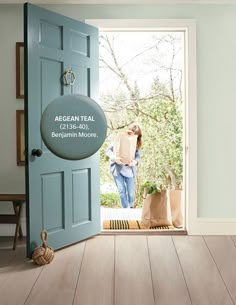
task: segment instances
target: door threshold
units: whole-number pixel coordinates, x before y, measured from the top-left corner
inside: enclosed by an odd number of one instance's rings
[[[100,230],[102,231],[98,234],[101,235],[188,235],[187,230],[184,229],[164,230],[163,231],[159,230],[148,229],[142,230],[127,230],[121,229],[123,230],[115,229],[117,230],[111,229],[107,229],[105,230]]]

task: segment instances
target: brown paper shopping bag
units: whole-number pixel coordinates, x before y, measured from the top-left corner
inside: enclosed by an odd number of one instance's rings
[[[131,162],[135,157],[135,153],[137,145],[137,135],[128,135],[130,134],[123,132],[125,133],[119,133],[115,139],[114,144],[114,151],[116,158],[121,158],[121,161],[125,164],[127,164]]]
[[[182,227],[183,225],[183,221],[182,206],[182,202],[181,198],[182,190],[178,189],[172,189],[174,190],[170,190],[170,202],[171,212],[172,222],[175,227]]]
[[[142,210],[142,221],[146,228],[150,228],[158,226],[162,226],[166,225],[167,226],[172,224],[171,221],[168,216],[168,210],[167,203],[168,205],[166,190],[161,191],[154,194],[147,194],[146,189],[144,192],[144,198]]]

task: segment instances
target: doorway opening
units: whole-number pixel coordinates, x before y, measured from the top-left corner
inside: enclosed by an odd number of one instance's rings
[[[117,223],[113,220],[140,221],[138,227],[142,222],[143,209],[151,208],[144,197],[144,192],[149,193],[146,197],[152,198],[156,192],[165,193],[166,199],[158,213],[164,215],[165,220],[161,221],[161,230],[185,230],[185,165],[186,159],[184,147],[186,146],[186,127],[185,123],[186,103],[186,83],[185,79],[186,63],[186,31],[175,29],[169,30],[157,28],[149,30],[131,29],[122,30],[118,29],[100,31],[99,41],[100,51],[100,90],[100,103],[106,113],[108,125],[108,137],[101,150],[101,219],[102,229],[106,229],[107,221],[115,227],[107,227],[113,229],[122,229],[121,222]],[[115,140],[118,133],[127,131],[127,127],[134,121],[141,126],[143,143],[141,150],[141,157],[138,167],[138,171],[135,177],[135,197],[133,209],[121,207],[120,198],[112,176],[109,170],[110,161],[106,153],[108,148]],[[171,199],[177,191],[177,199]],[[124,224],[125,228],[130,225]]]

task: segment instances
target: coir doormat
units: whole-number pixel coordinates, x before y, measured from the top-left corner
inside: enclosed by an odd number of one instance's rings
[[[103,229],[116,230],[142,230],[149,229],[145,227],[141,220],[104,220],[103,223]],[[166,226],[158,226],[150,228],[152,230],[165,230],[174,229],[174,227],[172,226],[168,226],[164,225]]]

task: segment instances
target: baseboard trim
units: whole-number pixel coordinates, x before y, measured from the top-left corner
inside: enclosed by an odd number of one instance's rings
[[[188,234],[191,235],[236,235],[236,218],[208,218],[200,217],[196,219],[196,221],[189,222]]]
[[[198,222],[209,223],[236,223],[236,218],[207,218],[199,217],[197,218]]]
[[[185,234],[192,235],[236,235],[236,218],[209,218],[199,217],[194,221],[190,223],[187,232],[184,230],[177,231],[167,232],[167,235],[173,235],[177,233],[180,235],[187,235]],[[125,230],[102,230],[100,234],[103,235],[137,235],[135,234],[142,235],[166,235],[166,232],[159,232],[150,230],[146,230],[143,232],[135,232],[130,230],[123,232],[121,232]],[[0,224],[0,236],[14,236],[15,232],[15,224]],[[23,233],[24,236],[26,236],[26,219],[24,216],[21,221]]]

